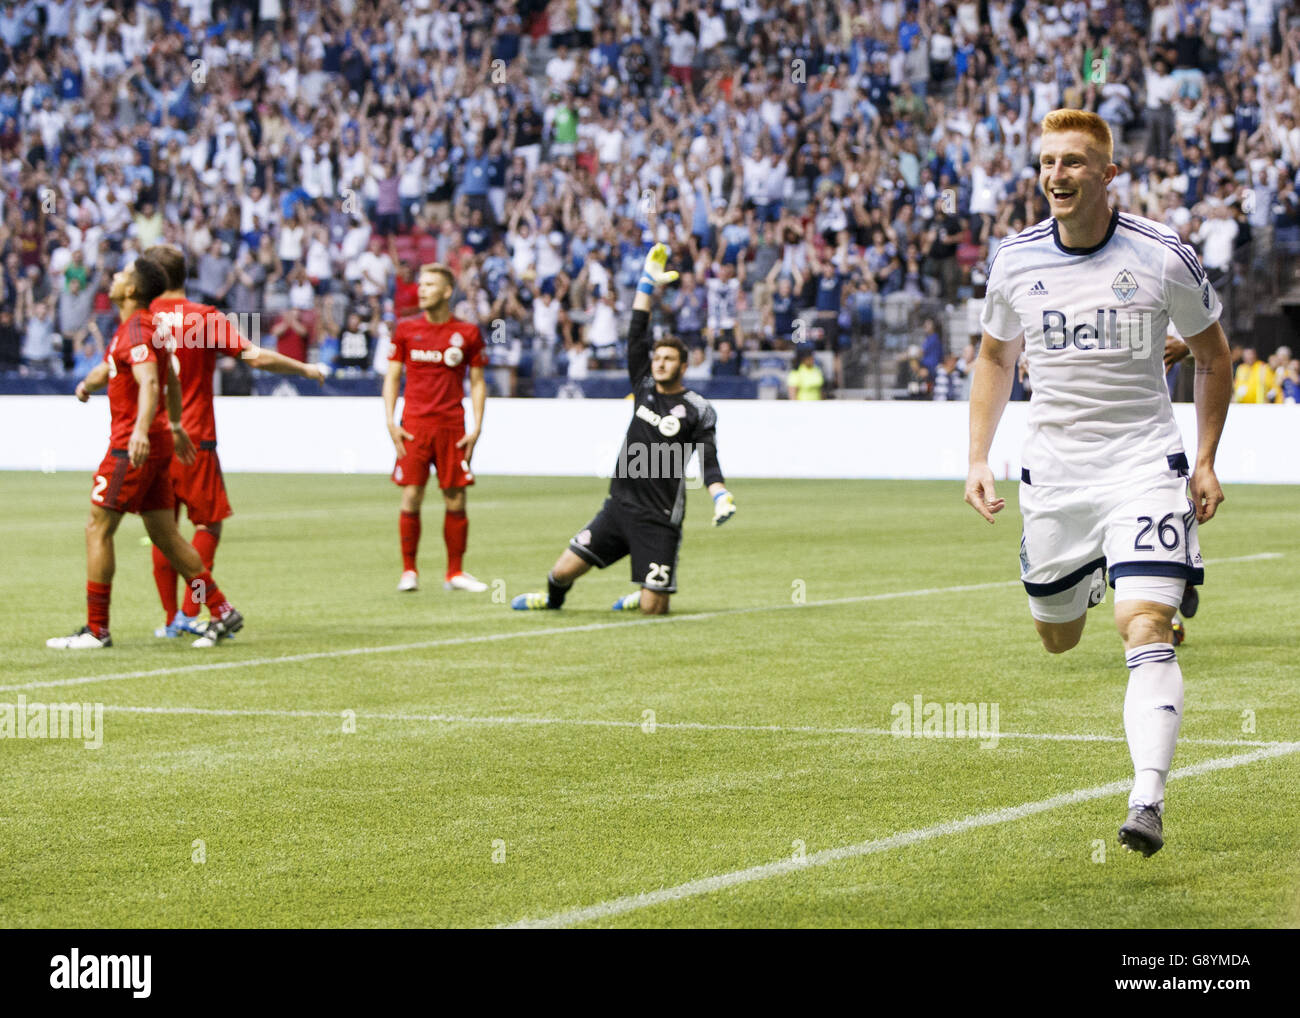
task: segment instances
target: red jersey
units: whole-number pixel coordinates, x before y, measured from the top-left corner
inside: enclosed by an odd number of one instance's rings
[[[150,312],[139,308],[119,325],[104,356],[109,370],[108,394],[112,421],[110,447],[125,449],[135,428],[140,388],[132,369],[135,364],[150,363],[159,380],[159,398],[156,413],[148,429],[151,444],[164,435],[169,449],[171,441],[166,406],[165,389],[166,383],[165,362],[160,360],[154,345],[154,324]]]
[[[432,323],[422,314],[401,320],[394,329],[389,359],[403,364],[406,372],[405,401],[403,421],[419,421],[438,426],[464,426],[463,406],[465,373],[468,366],[483,367],[488,363],[478,326],[453,318],[441,323]]]
[[[251,345],[226,316],[213,307],[184,299],[160,298],[152,302],[150,309],[160,334],[168,331],[178,364],[182,390],[182,426],[196,446],[201,442],[216,442],[216,431],[213,401],[213,378],[218,357],[226,354],[236,356]]]

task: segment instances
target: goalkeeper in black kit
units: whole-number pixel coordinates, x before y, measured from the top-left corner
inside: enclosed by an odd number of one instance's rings
[[[635,409],[615,468],[608,498],[596,516],[574,536],[547,576],[547,592],[520,594],[511,603],[515,610],[560,609],[574,581],[592,567],[605,568],[630,554],[632,579],[641,589],[617,600],[613,609],[664,615],[668,610],[670,595],[676,592],[676,574],[687,488],[686,464],[698,453],[702,478],[714,500],[714,526],[723,524],[737,511],[718,464],[715,435],[716,413],[708,401],[682,384],[688,356],[683,342],[669,335],[650,342],[650,309],[655,289],[677,280],[678,272],[665,270],[669,248],[657,243],[648,253],[636,292],[628,337],[628,367]]]

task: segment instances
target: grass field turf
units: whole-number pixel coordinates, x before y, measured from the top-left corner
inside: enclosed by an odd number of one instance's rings
[[[561,917],[579,909],[791,858],[802,850],[814,865],[585,919],[605,926],[1295,926],[1300,920],[1300,837],[1295,820],[1300,751],[1171,782],[1164,851],[1146,861],[1116,846],[1122,791],[955,833],[940,825],[1130,778],[1121,714],[1126,672],[1107,606],[1095,610],[1081,646],[1055,659],[1039,648],[1016,577],[1015,484],[1001,485],[1011,504],[993,528],[974,517],[955,483],[734,481],[738,517],[714,531],[705,493],[692,492],[673,615],[656,621],[612,614],[608,606],[630,587],[626,562],[582,579],[562,613],[512,613],[500,599],[539,587],[557,553],[601,503],[601,480],[482,478],[472,493],[469,569],[494,587],[485,596],[442,592],[441,505],[427,504],[421,559],[425,591],[398,595],[396,490],[381,476],[230,476],[234,506],[214,573],[249,622],[234,642],[206,652],[150,636],[161,619],[139,520],[127,518],[119,532],[111,652],[56,655],[42,643],[83,623],[86,475],[4,474],[0,529],[5,537],[1,701],[103,702],[104,747],[59,740],[0,740],[7,803],[0,815],[0,923],[10,926],[479,926]],[[1295,489],[1238,486],[1200,539],[1210,566],[1201,609],[1180,652],[1188,698],[1176,769],[1259,751],[1248,743],[1300,741],[1300,665],[1296,664]],[[972,740],[891,738],[891,706],[919,695],[927,702],[996,702],[1003,739],[991,750]],[[924,831],[908,843],[820,864],[819,851]],[[1105,736],[1105,742],[1012,738],[1006,733]]]

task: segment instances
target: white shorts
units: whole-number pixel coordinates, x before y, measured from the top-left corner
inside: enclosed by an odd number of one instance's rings
[[[1186,493],[1186,479],[1181,476],[1172,476],[1135,491],[1133,484],[1083,487],[1037,486],[1022,482],[1020,492],[1023,532],[1020,553],[1022,579],[1034,618],[1049,622],[1073,621],[1099,600],[1100,589],[1093,589],[1095,577],[1108,573],[1112,587],[1117,577],[1168,577],[1200,585],[1204,576],[1194,508]]]

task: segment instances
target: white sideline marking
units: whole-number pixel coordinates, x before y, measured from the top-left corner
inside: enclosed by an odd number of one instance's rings
[[[356,713],[356,721],[383,721],[500,726],[568,726],[626,728],[641,728],[645,722],[598,719],[577,719],[538,717],[392,713]],[[206,708],[186,706],[152,706],[106,705],[104,711],[144,714],[240,717],[324,718],[338,720],[342,715],[342,711],[241,708]],[[695,731],[723,731],[790,734],[883,736],[902,738],[889,729],[866,727],[831,727],[788,725],[757,725],[692,722],[656,722],[655,729]],[[1126,737],[1084,733],[1037,733],[999,732],[996,738],[1070,742],[1126,743]],[[1201,745],[1225,747],[1273,747],[1294,745],[1285,741],[1179,738],[1179,745]],[[976,732],[966,738],[978,740],[985,737]],[[924,738],[916,741],[945,741],[937,738]]]
[[[535,630],[531,629],[403,644],[352,648],[274,657],[208,663],[103,675],[27,682],[0,686],[0,692],[67,686],[150,677],[252,667],[354,656],[417,650],[585,632],[644,625],[657,625],[706,620],[720,617],[884,601],[941,594],[972,592],[1020,585],[1020,580],[1013,580],[935,588],[927,588],[813,601],[802,604],[785,603],[696,613],[648,617]],[[1217,564],[1281,558],[1283,553],[1271,552],[1214,560],[1206,564]]]
[[[1133,784],[1130,778],[1011,807],[1006,807],[956,821],[951,821],[882,838],[812,853],[801,859],[791,858],[691,881],[672,887],[623,897],[560,912],[538,919],[522,919],[503,928],[560,928],[603,919],[649,907],[681,900],[838,861],[879,853],[979,828],[1002,824],[1059,808],[1128,792]],[[1243,754],[1218,758],[1174,770],[1170,779],[1184,779],[1215,771],[1233,768],[1300,751],[1300,743],[1285,743]]]

